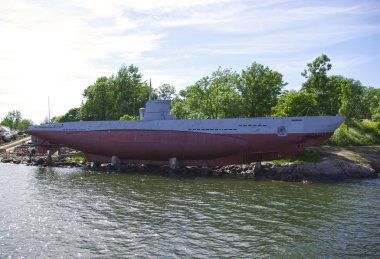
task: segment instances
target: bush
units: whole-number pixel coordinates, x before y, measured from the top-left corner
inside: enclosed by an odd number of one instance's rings
[[[377,113],[372,116],[372,120],[378,123],[380,123],[380,113]]]
[[[334,133],[333,135],[325,144],[329,145],[344,146],[352,145],[356,146],[367,145],[376,145],[380,144],[380,124],[373,121],[368,120],[358,121],[356,120],[352,122],[352,126],[348,130],[346,124],[342,124]]]
[[[359,124],[365,131],[375,133],[373,134],[380,135],[380,123],[375,121],[367,120],[368,119],[364,120]]]

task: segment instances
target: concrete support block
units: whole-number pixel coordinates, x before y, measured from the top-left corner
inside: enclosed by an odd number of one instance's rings
[[[111,165],[116,168],[119,168],[121,163],[119,157],[115,155],[113,155],[111,159]]]
[[[175,157],[171,158],[169,160],[169,165],[170,169],[176,170],[180,168],[180,164],[178,159]]]

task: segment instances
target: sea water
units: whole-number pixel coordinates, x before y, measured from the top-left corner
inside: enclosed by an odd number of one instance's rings
[[[98,257],[102,258],[140,257],[171,258],[196,257],[200,258],[221,257],[252,258],[263,257],[335,257],[339,258],[356,257],[380,257],[380,179],[375,179],[329,184],[280,182],[264,180],[241,180],[217,178],[178,178],[146,173],[105,173],[93,172],[82,169],[28,167],[23,165],[0,164],[0,258],[68,258],[72,257],[79,258]]]

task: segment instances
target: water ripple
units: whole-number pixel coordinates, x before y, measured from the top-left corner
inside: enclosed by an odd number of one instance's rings
[[[178,179],[154,175],[134,174],[111,174],[90,172],[77,169],[53,169],[6,165],[0,165],[0,257],[98,257],[103,258],[118,257],[199,257],[203,258],[218,257],[353,257],[361,256],[370,257],[380,256],[380,213],[378,209],[380,200],[379,179],[337,184],[309,184],[263,181],[201,178],[197,179]]]

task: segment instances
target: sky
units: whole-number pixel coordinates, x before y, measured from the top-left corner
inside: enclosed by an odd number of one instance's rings
[[[282,74],[288,89],[299,90],[305,80],[301,75],[307,64],[323,53],[331,59],[332,69],[329,74],[340,75],[361,81],[363,85],[380,88],[380,0],[369,1],[323,0],[318,1],[240,0],[129,0],[61,0],[0,0],[0,120],[11,110],[19,110],[24,118],[31,119],[36,123],[41,123],[48,115],[48,98],[51,117],[62,115],[70,109],[81,105],[84,89],[93,84],[98,77],[115,75],[121,66],[135,64],[143,75],[144,80],[152,79],[153,88],[166,83],[173,85],[179,90],[193,84],[204,76],[208,76],[219,68],[229,68],[239,73],[255,62],[262,64]]]

